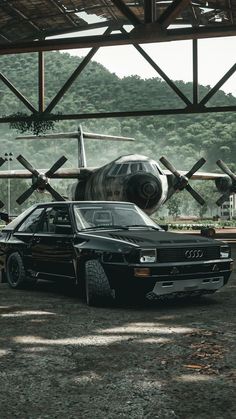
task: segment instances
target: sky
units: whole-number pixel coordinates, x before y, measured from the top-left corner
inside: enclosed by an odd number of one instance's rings
[[[199,84],[206,85],[213,87],[221,78],[236,62],[236,37],[204,39],[198,41],[199,73]],[[166,74],[173,80],[192,81],[192,41],[175,41],[166,43],[145,44],[141,45],[142,47]],[[104,47],[99,49],[93,60],[99,62],[110,71],[117,74],[121,78],[127,76],[136,74],[145,79],[159,76],[146,60],[140,55],[132,45],[126,45],[124,46]],[[232,93],[236,98],[236,71],[225,84],[220,88],[227,93]],[[67,52],[73,55],[83,56],[88,53],[89,49],[68,50]]]

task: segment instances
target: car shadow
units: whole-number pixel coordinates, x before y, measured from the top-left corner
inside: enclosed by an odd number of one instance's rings
[[[202,307],[216,305],[220,303],[214,294],[210,295],[206,295],[194,297],[187,297],[169,298],[164,300],[156,298],[154,299],[140,298],[134,295],[124,299],[117,301],[115,299],[103,306],[96,308],[124,309],[137,310],[135,309],[144,310],[146,309],[151,310],[164,310],[172,308],[179,308],[178,309],[196,306]],[[35,285],[28,284],[24,291],[48,294],[48,293],[61,296],[66,298],[70,298],[74,300],[78,300],[78,302],[86,305],[85,299],[76,285],[67,281],[59,280],[61,281],[55,281],[39,280]]]

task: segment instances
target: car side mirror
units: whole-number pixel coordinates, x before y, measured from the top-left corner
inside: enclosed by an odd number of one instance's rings
[[[55,234],[62,234],[67,235],[72,234],[72,229],[71,225],[56,225],[55,228]]]

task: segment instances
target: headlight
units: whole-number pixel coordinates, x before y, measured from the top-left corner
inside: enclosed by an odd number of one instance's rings
[[[141,249],[140,252],[140,262],[143,263],[152,263],[156,262],[156,256],[157,258],[156,249]]]
[[[220,249],[220,258],[229,258],[231,254],[230,248],[227,246],[221,246]]]

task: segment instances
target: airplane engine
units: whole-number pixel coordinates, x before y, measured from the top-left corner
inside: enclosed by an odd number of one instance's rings
[[[235,185],[230,177],[226,178],[227,177],[221,177],[223,178],[218,178],[215,180],[215,184],[218,191],[223,194],[227,192],[231,193],[232,192],[236,192],[236,182]]]
[[[228,200],[231,193],[236,192],[236,176],[231,170],[222,160],[218,160],[216,163],[227,176],[226,178],[220,178],[217,183],[217,179],[215,182],[217,188],[222,194],[222,195],[216,202],[217,205],[220,206],[226,201]]]
[[[137,173],[129,177],[125,186],[127,201],[133,202],[137,205],[142,209],[147,210],[157,206],[161,199],[163,193],[162,189],[162,184],[159,178],[156,177],[149,173],[150,174]]]

